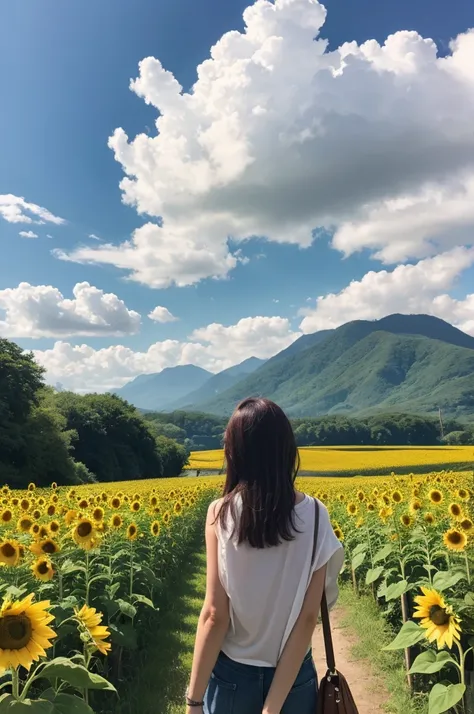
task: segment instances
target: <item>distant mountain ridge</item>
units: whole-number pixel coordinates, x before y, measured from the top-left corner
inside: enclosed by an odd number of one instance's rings
[[[197,389],[212,376],[210,372],[194,365],[180,365],[175,367],[166,368],[158,373],[140,375],[126,384],[122,388],[115,390],[116,394],[130,402],[139,408],[160,411],[168,410],[167,405],[185,395]]]
[[[240,399],[248,395],[262,395],[274,399],[292,416],[315,416],[328,413],[362,414],[380,410],[390,410],[432,414],[440,406],[453,415],[469,414],[474,410],[474,339],[446,322],[432,316],[395,314],[376,321],[353,321],[334,330],[303,337],[252,374],[210,401],[199,404],[200,410],[227,416]]]

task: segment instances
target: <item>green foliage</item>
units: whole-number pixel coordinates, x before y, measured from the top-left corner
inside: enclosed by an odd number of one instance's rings
[[[90,394],[82,396],[71,392],[56,393],[43,383],[43,368],[36,364],[31,353],[27,353],[13,343],[2,339],[0,343],[0,481],[15,487],[24,487],[31,481],[42,487],[53,482],[60,484],[72,484],[97,481],[114,481],[141,478],[179,475],[186,461],[187,453],[184,443],[187,431],[171,423],[166,426],[152,421],[146,422],[133,406],[119,397],[109,394]],[[178,444],[172,437],[179,437],[183,444]]]

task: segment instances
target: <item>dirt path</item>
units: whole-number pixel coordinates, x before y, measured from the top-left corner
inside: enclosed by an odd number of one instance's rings
[[[355,635],[346,627],[341,624],[344,619],[344,612],[341,607],[336,607],[331,613],[331,619],[335,656],[338,669],[343,673],[349,684],[360,714],[381,714],[385,711],[383,705],[388,699],[388,694],[382,682],[370,672],[370,665],[367,660],[356,660],[352,654],[352,649],[357,640]],[[327,669],[325,659],[322,630],[319,625],[313,638],[313,654],[319,678],[323,676]]]

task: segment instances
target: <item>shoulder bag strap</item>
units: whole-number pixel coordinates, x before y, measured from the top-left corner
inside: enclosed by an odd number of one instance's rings
[[[326,655],[327,668],[332,672],[336,671],[335,657],[330,624],[328,605],[325,590],[324,588],[321,603],[321,614]],[[318,537],[319,525],[319,505],[317,499],[313,499],[314,501],[315,515],[314,526],[313,549],[311,563],[314,564]]]

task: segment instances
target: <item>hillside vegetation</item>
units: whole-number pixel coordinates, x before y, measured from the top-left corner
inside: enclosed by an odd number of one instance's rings
[[[358,321],[349,323],[325,335],[321,341],[314,341],[309,347],[276,356],[251,375],[217,397],[200,406],[204,411],[225,415],[230,414],[236,403],[245,396],[260,394],[275,400],[292,416],[315,416],[321,414],[369,414],[378,411],[395,411],[417,413],[434,413],[441,407],[445,413],[457,417],[468,416],[474,411],[474,339],[441,320],[427,316],[395,316],[378,321]]]

